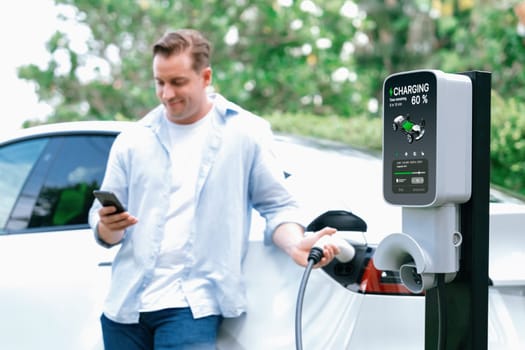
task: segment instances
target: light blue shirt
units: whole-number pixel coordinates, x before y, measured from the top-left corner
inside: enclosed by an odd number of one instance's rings
[[[202,157],[195,190],[196,211],[192,231],[185,250],[187,254],[181,285],[194,316],[198,318],[217,313],[226,317],[235,317],[245,312],[246,306],[245,288],[242,277],[242,263],[247,252],[252,209],[256,209],[266,220],[264,239],[267,244],[272,242],[272,235],[277,226],[286,222],[301,222],[296,202],[285,186],[283,173],[272,151],[273,135],[267,122],[218,95],[210,95],[215,109],[208,139]],[[115,192],[130,213],[138,218],[138,223],[127,229],[112,266],[112,282],[104,307],[105,316],[117,322],[132,323],[139,321],[140,295],[151,278],[162,241],[172,177],[170,173],[178,170],[173,168],[170,159],[170,141],[163,106],[159,106],[147,115],[132,128],[121,133],[116,139],[111,150],[104,179],[101,188]],[[100,204],[95,201],[91,209],[89,220],[99,244],[109,246],[99,239],[96,229]]]

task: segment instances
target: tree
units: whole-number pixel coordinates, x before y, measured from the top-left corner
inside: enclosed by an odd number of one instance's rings
[[[520,130],[522,125],[519,104],[525,100],[525,68],[525,40],[516,29],[518,20],[510,4],[493,0],[478,1],[466,0],[334,0],[330,1],[312,0],[191,0],[139,0],[130,2],[118,0],[54,0],[62,9],[64,19],[77,23],[80,28],[87,28],[90,35],[85,48],[74,45],[71,32],[57,31],[48,42],[48,49],[53,57],[44,69],[32,65],[21,67],[19,76],[36,83],[40,99],[53,105],[56,109],[47,122],[92,119],[138,119],[158,103],[153,92],[150,49],[153,42],[168,28],[195,27],[206,33],[214,45],[214,88],[234,101],[259,114],[304,113],[322,116],[364,117],[378,120],[383,80],[392,73],[421,68],[434,68],[449,72],[484,70],[493,72],[493,87],[498,96],[512,96],[512,101],[498,100],[499,107],[493,111],[493,120],[504,120],[507,107],[513,124]],[[510,185],[515,189],[525,188],[525,176],[521,176],[522,181],[510,181],[510,177],[523,172],[523,164],[518,153],[503,157],[504,148],[515,146],[509,143],[501,143],[492,147],[500,151],[492,156],[498,183]],[[516,170],[512,173],[502,171],[504,164]],[[515,136],[498,138],[509,141],[515,140]]]
[[[378,109],[370,107],[369,102],[380,101],[383,79],[391,73],[420,68],[435,68],[450,72],[481,69],[493,71],[495,87],[502,93],[520,94],[520,99],[525,99],[524,90],[516,88],[525,84],[523,38],[517,35],[515,28],[517,19],[510,6],[497,8],[485,5],[474,7],[471,0],[364,0],[357,3],[347,0],[321,1],[307,0],[229,1],[207,0],[167,0],[163,1],[141,0],[130,2],[115,0],[54,0],[62,9],[64,19],[78,23],[79,28],[87,28],[91,35],[84,50],[72,44],[72,32],[57,31],[47,44],[52,58],[45,69],[32,65],[21,68],[19,76],[37,83],[40,99],[50,103],[56,108],[49,121],[76,119],[137,119],[157,103],[152,88],[150,48],[153,42],[168,28],[195,27],[207,33],[214,45],[214,88],[244,106],[262,114],[278,111],[295,113],[304,111],[321,115],[334,114],[349,117],[363,114],[378,115]]]
[[[360,107],[352,105],[351,96],[363,86],[355,86],[355,74],[351,55],[341,58],[342,53],[357,32],[350,16],[339,13],[344,1],[334,1],[321,7],[310,1],[297,2],[277,1],[219,1],[203,0],[183,1],[147,1],[127,2],[115,0],[56,0],[57,5],[67,5],[64,19],[76,21],[79,26],[87,26],[91,33],[86,52],[80,52],[71,45],[71,33],[58,31],[49,41],[48,48],[53,57],[45,69],[32,65],[20,69],[20,77],[36,82],[40,98],[55,105],[55,113],[49,121],[73,119],[132,119],[140,117],[156,103],[152,90],[150,46],[168,28],[189,27],[199,28],[209,36],[215,47],[213,64],[215,88],[241,104],[260,113],[278,110],[296,113],[306,108],[322,113],[349,115]],[[87,64],[94,66],[93,75],[86,79],[82,74]],[[59,68],[65,64],[58,59],[64,57],[69,60],[67,72]]]

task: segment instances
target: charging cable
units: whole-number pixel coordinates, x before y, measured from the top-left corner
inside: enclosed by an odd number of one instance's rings
[[[446,331],[447,323],[447,314],[445,282],[445,274],[437,274],[437,287],[438,317],[438,350],[443,350],[447,348],[447,329]]]
[[[335,245],[339,248],[340,252],[335,258],[344,263],[349,262],[355,255],[355,250],[353,246],[344,239],[336,235],[326,235],[321,237],[314,245],[310,251],[307,260],[307,265],[304,272],[299,289],[296,306],[295,323],[295,330],[296,350],[303,350],[302,339],[302,307],[307,283],[312,269],[315,264],[319,263],[323,256],[323,249],[326,244],[331,244]]]

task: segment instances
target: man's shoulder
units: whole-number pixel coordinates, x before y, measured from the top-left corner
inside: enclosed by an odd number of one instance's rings
[[[266,127],[270,125],[265,119],[254,113],[229,100],[219,94],[211,95],[214,102],[215,107],[220,116],[228,122],[242,127],[242,126],[251,128],[254,126]]]
[[[157,119],[154,112],[157,108],[139,120],[133,123],[127,128],[120,133],[114,143],[120,144],[122,148],[123,147],[130,147],[132,148],[146,141],[148,137],[153,135],[152,130],[153,125],[155,124]]]

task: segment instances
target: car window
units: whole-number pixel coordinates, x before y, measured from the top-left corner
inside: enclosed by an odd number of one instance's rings
[[[46,230],[64,228],[73,225],[87,225],[88,212],[93,200],[92,191],[100,187],[104,173],[109,151],[115,136],[85,135],[54,137],[47,146],[21,193],[6,227],[10,233],[39,229]]]
[[[26,181],[29,174],[33,168],[42,151],[48,142],[48,138],[40,138],[42,139],[32,140],[6,145],[0,148],[0,234],[5,226],[8,218],[15,203],[19,196],[20,192]]]

